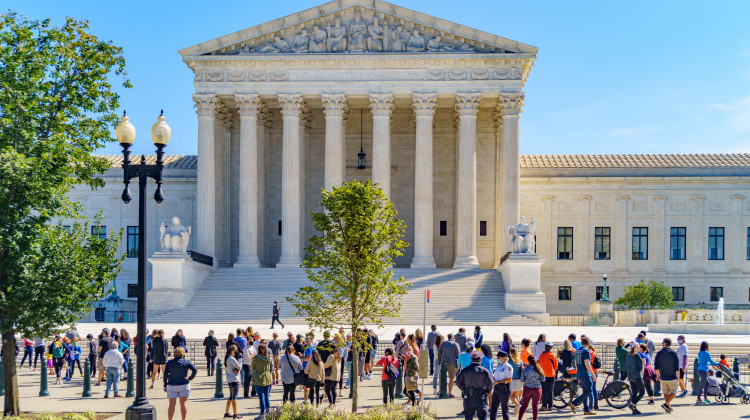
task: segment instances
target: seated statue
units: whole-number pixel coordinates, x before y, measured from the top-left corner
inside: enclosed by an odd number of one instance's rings
[[[172,225],[168,227],[163,223],[161,224],[160,231],[160,239],[162,252],[177,252],[186,253],[191,232],[191,227],[186,227],[181,224],[179,217],[172,217]]]
[[[525,222],[525,217],[521,216],[520,219],[520,223],[514,226],[509,227],[509,233],[512,238],[512,243],[513,253],[535,253],[535,241],[534,236],[536,232],[536,227],[533,217],[528,225]]]

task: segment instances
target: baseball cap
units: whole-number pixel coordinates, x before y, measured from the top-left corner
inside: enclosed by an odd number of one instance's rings
[[[467,342],[465,345],[466,348],[472,350],[475,348],[474,343],[472,342]]]
[[[472,351],[470,354],[471,359],[481,359],[484,355],[481,351],[475,350],[476,351]]]
[[[547,341],[545,344],[545,346],[552,347],[553,347],[553,343],[551,341]]]

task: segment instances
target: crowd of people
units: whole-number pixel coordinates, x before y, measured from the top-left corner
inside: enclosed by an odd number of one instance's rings
[[[337,332],[325,331],[320,342],[313,332],[298,335],[288,331],[283,341],[275,331],[265,339],[251,327],[237,329],[221,343],[212,329],[203,341],[207,376],[216,375],[218,361],[223,369],[228,392],[224,418],[240,418],[236,402],[242,389],[244,399],[258,397],[261,417],[271,408],[269,395],[272,385],[283,386],[282,403],[298,401],[297,393],[302,392],[302,402],[319,405],[325,401],[332,408],[353,380],[364,381],[372,379],[374,369],[380,366],[383,404],[392,404],[399,381],[409,405],[419,405],[423,398],[418,385],[420,352],[427,351],[433,394],[440,394],[441,367],[445,372],[447,398],[455,397],[454,386],[462,391],[465,418],[495,419],[500,415],[507,420],[513,415],[521,419],[528,410],[537,420],[538,412],[552,411],[556,380],[574,383],[581,393],[567,405],[574,413],[582,404],[584,416],[596,414],[599,400],[597,382],[602,363],[593,340],[585,335],[571,334],[558,348],[541,333],[534,341],[524,337],[517,346],[506,332],[495,352],[486,342],[479,325],[470,336],[463,327],[455,333],[440,334],[434,324],[426,337],[419,328],[410,334],[401,328],[378,360],[379,337],[372,329],[360,328],[355,333],[356,340],[342,328]],[[678,336],[674,351],[670,337],[662,340],[661,349],[642,331],[631,341],[617,340],[614,368],[617,380],[628,382],[632,396],[628,404],[633,415],[640,414],[639,402],[648,395],[648,405],[655,405],[655,384],[659,382],[664,399],[661,409],[671,414],[673,399],[685,397],[689,348],[683,335]],[[168,342],[162,329],[154,329],[145,339],[147,351],[147,374],[152,388],[160,378],[169,401],[169,420],[173,418],[179,400],[182,419],[186,418],[190,384],[199,370],[186,358],[188,351],[187,341],[181,329]],[[92,377],[97,379],[95,386],[106,384],[104,398],[121,397],[118,384],[128,373],[128,361],[139,342],[124,329],[104,328],[98,336],[86,335]],[[22,367],[28,359],[28,368],[36,370],[39,359],[55,376],[57,385],[70,380],[77,369],[82,376],[80,334],[74,329],[47,342],[41,337],[23,338]],[[712,382],[711,367],[730,366],[723,354],[719,362],[713,361],[707,341],[700,344],[697,369],[701,387],[696,404],[708,404],[708,390]]]

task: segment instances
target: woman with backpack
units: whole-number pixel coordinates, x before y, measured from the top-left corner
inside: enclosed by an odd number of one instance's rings
[[[601,362],[597,355],[595,348],[590,344],[588,348],[590,352],[591,356],[591,363],[592,369],[596,375],[598,373],[598,369],[601,368]],[[599,409],[598,402],[598,393],[596,387],[596,381],[597,377],[595,375],[592,379],[592,389],[593,407],[594,411]]]
[[[398,359],[393,356],[393,352],[389,347],[384,351],[385,355],[377,364],[382,366],[383,368],[381,384],[383,389],[383,404],[393,403],[395,396],[395,390],[396,380],[398,376]]]
[[[57,336],[49,348],[49,353],[52,357],[52,363],[56,377],[56,385],[62,385],[61,372],[65,363],[65,348],[59,336]]]
[[[310,402],[318,406],[322,399],[320,396],[320,389],[325,377],[325,368],[318,350],[313,350],[312,353],[311,359],[307,364],[303,372],[307,375],[307,383],[306,387],[309,389],[308,394]]]
[[[518,416],[518,420],[522,420],[524,414],[531,402],[532,405],[533,420],[537,420],[539,408],[539,403],[542,396],[542,384],[545,380],[545,375],[542,367],[538,365],[535,357],[531,354],[528,358],[528,365],[522,369],[521,380],[523,383],[523,394],[521,407]]]
[[[281,381],[283,385],[283,403],[289,402],[294,403],[295,401],[295,391],[297,384],[295,380],[295,375],[297,375],[303,371],[302,363],[299,357],[297,356],[293,345],[286,346],[285,354],[279,359]]]

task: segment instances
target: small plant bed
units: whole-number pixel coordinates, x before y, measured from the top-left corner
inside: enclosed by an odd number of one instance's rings
[[[309,404],[285,404],[269,411],[263,418],[265,420],[420,420],[420,408],[418,407],[395,405],[385,405],[371,408],[359,413],[354,414],[344,409],[336,408],[317,407]],[[424,420],[436,420],[437,416],[432,405],[425,405]]]
[[[84,413],[23,413],[19,416],[4,417],[3,420],[103,420],[111,418],[121,413],[95,413],[91,411],[88,411]]]

